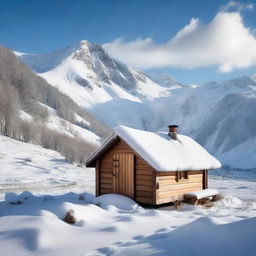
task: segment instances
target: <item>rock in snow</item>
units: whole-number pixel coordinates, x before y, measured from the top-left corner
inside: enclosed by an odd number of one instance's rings
[[[66,215],[64,219],[64,221],[68,223],[69,224],[75,224],[77,221],[76,216],[75,218],[74,210],[69,210]]]

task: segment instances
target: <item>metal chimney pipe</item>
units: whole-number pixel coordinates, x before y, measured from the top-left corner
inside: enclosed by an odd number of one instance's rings
[[[169,130],[169,133],[168,134],[172,139],[177,140],[177,130],[179,126],[177,125],[170,125],[168,126]]]

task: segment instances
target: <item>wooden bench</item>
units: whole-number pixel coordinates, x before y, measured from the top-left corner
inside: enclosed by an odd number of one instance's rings
[[[218,195],[218,191],[214,189],[204,189],[206,190],[202,190],[191,192],[184,194],[184,199],[189,202],[195,205],[197,205],[199,201],[204,202],[210,201],[212,198]]]

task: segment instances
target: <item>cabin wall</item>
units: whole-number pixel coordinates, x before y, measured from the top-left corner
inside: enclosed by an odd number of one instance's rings
[[[160,204],[169,202],[174,201],[180,198],[185,193],[204,189],[206,185],[205,182],[205,172],[207,172],[202,170],[200,171],[188,171],[188,179],[183,179],[177,180],[177,176],[176,172],[157,172],[156,175],[156,204]]]
[[[113,155],[119,153],[130,153],[134,154],[134,200],[140,203],[156,204],[160,204],[174,201],[179,198],[185,193],[207,188],[207,171],[199,170],[201,171],[188,171],[188,179],[183,179],[177,180],[176,172],[157,172],[149,165],[135,152],[127,145],[124,141],[120,140],[97,161],[96,174],[96,191],[97,195],[101,195],[114,192],[113,162]]]
[[[136,162],[135,177],[136,177],[135,182],[135,200],[138,202],[143,203],[154,204],[155,200],[155,173],[152,168],[152,167],[147,164],[141,157],[137,156],[136,158]]]
[[[142,203],[154,203],[155,192],[154,188],[155,180],[153,169],[135,152],[127,145],[124,141],[120,140],[107,152],[100,158],[98,166],[99,166],[99,169],[96,183],[98,184],[98,195],[101,195],[114,192],[114,184],[113,180],[114,178],[112,174],[113,172],[113,155],[117,153],[130,153],[134,154],[134,187],[135,185],[134,196],[136,201]]]

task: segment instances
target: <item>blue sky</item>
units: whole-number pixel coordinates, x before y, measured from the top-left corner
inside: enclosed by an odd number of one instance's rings
[[[74,0],[70,1],[60,0],[0,0],[0,44],[15,50],[23,52],[44,53],[59,49],[72,44],[77,41],[84,39],[101,44],[107,44],[106,49],[115,57],[147,72],[162,73],[168,73],[183,83],[201,83],[213,80],[222,80],[238,76],[256,73],[255,59],[248,57],[254,54],[254,43],[256,24],[256,18],[255,1],[241,1],[229,4],[229,1],[211,0],[192,1],[184,0],[86,0]],[[228,55],[230,40],[224,36],[223,40],[225,47],[220,46],[219,40],[204,50],[204,54],[198,53],[198,57],[191,54],[198,51],[197,47],[188,47],[184,42],[187,38],[196,42],[201,38],[208,36],[218,37],[215,32],[207,33],[214,27],[222,26],[221,22],[225,22],[226,27],[233,26],[234,33],[241,37],[245,37],[234,50],[236,57],[231,51]],[[189,35],[183,35],[185,26],[189,27]],[[174,38],[179,31],[183,31],[182,38]],[[226,16],[217,15],[225,11]],[[206,56],[207,50],[210,55],[208,60]],[[188,52],[184,57],[181,52]],[[231,17],[232,12],[237,15]],[[247,35],[245,30],[250,30]],[[244,53],[244,48],[249,50]],[[230,42],[236,41],[236,37]]]

